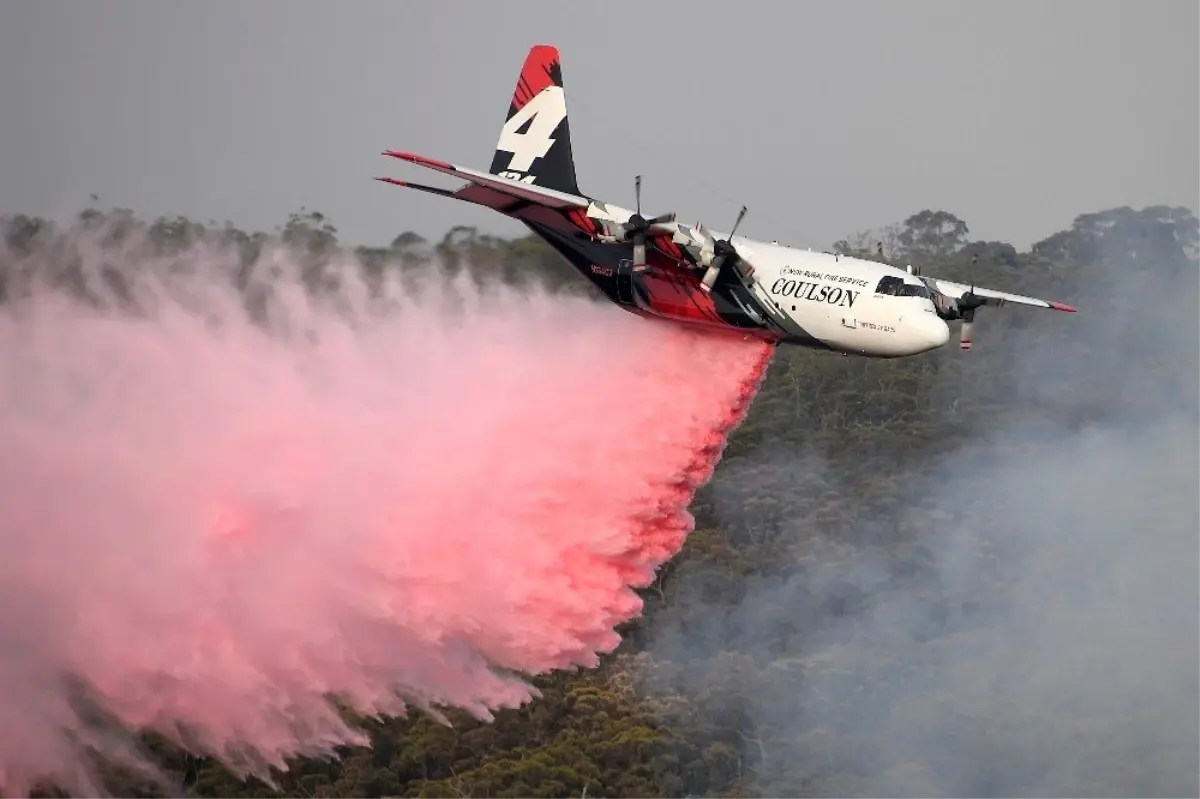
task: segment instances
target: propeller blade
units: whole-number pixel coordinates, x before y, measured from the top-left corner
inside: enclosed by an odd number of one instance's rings
[[[666,223],[674,221],[676,217],[676,215],[673,211],[656,216],[649,220],[649,224],[652,225]]]
[[[639,217],[640,215],[640,201],[641,185],[642,179],[640,174],[635,177],[635,194],[636,212]]]
[[[965,351],[971,349],[971,331],[973,326],[974,314],[974,309],[964,312],[960,338],[960,348]]]
[[[645,267],[646,261],[646,250],[645,235],[639,234],[634,236],[634,249],[633,247],[634,256],[633,261],[635,269],[640,269]]]
[[[747,212],[747,208],[744,204],[741,208],[734,226],[726,239],[730,241],[743,220]]]
[[[707,292],[711,291],[720,275],[721,269],[725,262],[727,256],[726,252],[722,251],[715,254],[710,263],[701,281],[701,288]]]

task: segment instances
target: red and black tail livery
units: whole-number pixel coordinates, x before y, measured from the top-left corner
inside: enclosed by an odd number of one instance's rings
[[[575,195],[580,194],[576,177],[559,52],[554,46],[537,44],[530,50],[522,67],[489,172],[511,179]]]

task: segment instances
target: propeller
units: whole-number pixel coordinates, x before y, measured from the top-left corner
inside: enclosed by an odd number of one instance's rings
[[[701,288],[710,293],[727,258],[732,255],[737,259],[737,251],[731,241],[747,212],[747,207],[743,205],[740,210],[734,225],[727,237],[721,240],[717,240],[706,230],[698,227],[698,231],[704,239],[702,254],[713,253],[710,257],[701,257],[701,264],[707,266],[707,271],[701,281]]]
[[[971,261],[971,281],[969,291],[961,296],[958,301],[959,310],[962,320],[960,339],[960,348],[965,351],[970,350],[971,346],[970,335],[973,325],[976,309],[986,304],[986,298],[977,296],[974,292],[974,267],[978,260],[978,255],[974,254]]]
[[[641,213],[640,198],[642,177],[638,174],[635,178],[635,212],[621,227],[621,234],[618,238],[623,241],[633,240],[634,248],[634,257],[633,261],[635,269],[644,269],[646,262],[646,233],[651,226],[670,222],[675,220],[676,216],[674,212],[664,213],[649,219],[645,218]]]

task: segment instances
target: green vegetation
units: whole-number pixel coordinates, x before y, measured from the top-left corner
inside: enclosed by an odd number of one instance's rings
[[[894,228],[851,235],[834,247],[866,257],[916,264],[930,274],[1078,305],[1077,316],[1012,307],[982,311],[969,355],[955,347],[899,361],[873,361],[791,348],[780,348],[746,422],[735,432],[713,481],[695,497],[696,531],[645,594],[646,613],[623,628],[624,644],[593,671],[544,675],[535,680],[543,698],[485,724],[451,712],[452,728],[415,712],[410,718],[363,721],[374,746],[342,751],[340,761],[300,760],[272,786],[240,781],[210,759],[191,756],[147,735],[146,745],[187,794],[207,796],[618,796],[879,795],[891,792],[1031,793],[1056,790],[1046,758],[1071,730],[1031,721],[1039,707],[982,716],[945,668],[946,647],[972,647],[983,617],[1012,606],[1022,559],[1006,521],[1003,492],[986,490],[950,502],[939,489],[948,471],[969,464],[1044,462],[1075,431],[1131,417],[1196,416],[1197,218],[1187,209],[1154,207],[1089,213],[1024,253],[1003,242],[971,241],[967,224],[950,213],[922,211]],[[451,272],[498,276],[510,283],[540,282],[554,291],[587,293],[588,287],[556,254],[531,237],[504,241],[458,226],[434,244],[405,232],[385,247],[353,250],[368,276],[440,262]],[[927,726],[903,730],[908,736],[937,735],[962,749],[946,760],[919,747],[903,755],[879,747],[877,713],[901,713],[904,697],[920,696]],[[1147,790],[1117,748],[1112,759],[1085,750],[1062,791],[1076,795]],[[334,224],[319,214],[301,211],[279,233],[316,256],[305,279],[316,292],[335,274],[322,266],[339,245]],[[163,248],[183,246],[215,227],[250,260],[268,236],[179,218],[152,223],[151,239]],[[20,216],[6,220],[7,263],[24,252],[52,249],[57,232],[43,220]],[[988,724],[1014,729],[1030,741],[1003,756],[971,736]],[[161,790],[114,768],[108,784],[117,795],[152,795]],[[934,540],[954,540],[963,585],[946,579]],[[917,608],[902,624],[878,622],[887,597]],[[89,211],[82,221],[140,223],[128,213]],[[0,269],[0,296],[19,290],[19,275]],[[87,292],[69,265],[61,263],[60,284]],[[865,561],[879,571],[869,582],[855,574]]]

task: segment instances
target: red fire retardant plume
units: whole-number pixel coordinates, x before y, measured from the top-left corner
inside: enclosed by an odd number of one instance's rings
[[[276,334],[252,325],[233,294],[217,291],[203,275],[225,256],[199,248],[182,259],[197,277],[183,300],[142,288],[148,318],[72,302],[43,291],[0,312],[0,793],[23,794],[44,777],[81,793],[99,790],[79,753],[89,747],[136,762],[114,734],[84,720],[85,697],[126,728],[151,728],[246,771],[365,738],[342,723],[328,698],[336,694],[361,712],[401,713],[407,705],[462,707],[479,716],[532,699],[525,675],[573,665],[589,666],[619,642],[612,628],[641,611],[634,591],[680,548],[693,522],[685,509],[695,489],[710,476],[728,434],[744,414],[770,357],[766,345],[640,319],[610,306],[519,291],[461,289],[459,299],[436,287],[396,294],[397,309],[385,316],[315,307],[282,277],[276,281]],[[273,252],[263,262],[294,273],[285,253]],[[133,263],[129,274],[153,273],[153,264]]]

